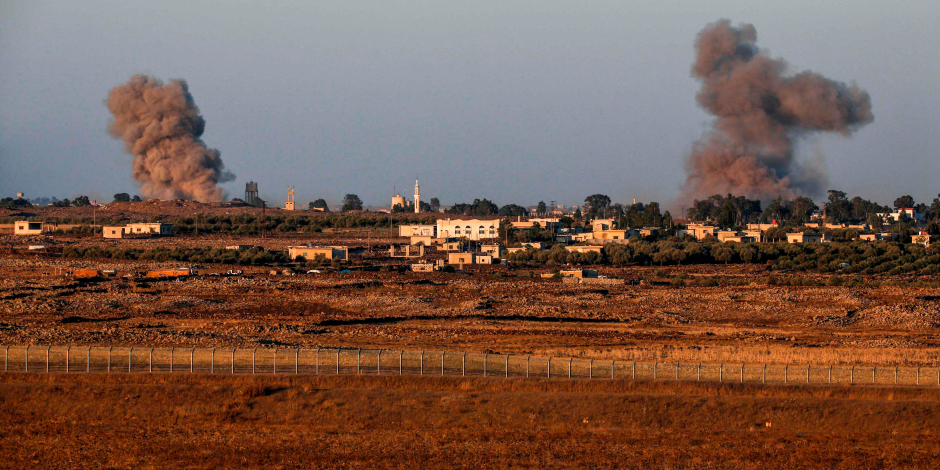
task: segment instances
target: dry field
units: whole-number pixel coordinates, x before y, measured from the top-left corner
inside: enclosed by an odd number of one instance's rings
[[[777,469],[936,468],[938,423],[933,417],[940,411],[940,390],[719,384],[435,378],[361,377],[262,377],[55,375],[0,374],[0,440],[3,444],[2,468],[585,468],[714,468]]]

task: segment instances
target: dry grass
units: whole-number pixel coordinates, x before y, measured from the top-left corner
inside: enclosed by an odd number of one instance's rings
[[[723,384],[384,377],[346,377],[74,376],[41,376],[0,374],[0,442],[4,443],[3,467],[14,468],[682,468],[934,468],[939,451],[934,442],[940,426],[933,418],[940,409],[940,389],[909,388],[774,386]]]

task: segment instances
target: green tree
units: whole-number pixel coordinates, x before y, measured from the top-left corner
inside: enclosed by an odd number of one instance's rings
[[[322,209],[323,212],[329,212],[329,208],[325,200],[321,198],[311,202],[308,204],[309,209]]]
[[[361,211],[363,208],[363,202],[357,195],[353,194],[346,194],[344,197],[341,212],[356,211]]]
[[[586,198],[584,202],[585,215],[592,219],[605,217],[605,210],[609,207],[611,200],[607,195],[599,194],[594,194]]]
[[[801,196],[796,198],[790,203],[791,215],[794,221],[799,224],[805,223],[809,220],[812,213],[818,210],[818,207],[810,197]]]
[[[499,209],[498,214],[504,216],[526,216],[529,214],[524,207],[514,204],[508,204]]]
[[[127,193],[118,193],[114,195],[114,201],[117,202],[130,202],[131,199],[129,194]]]
[[[77,207],[86,207],[91,205],[91,203],[88,197],[83,195],[76,198],[72,201],[72,206]]]
[[[909,195],[905,195],[898,198],[894,201],[894,206],[896,209],[907,208],[912,208],[915,206],[915,202],[913,198]]]
[[[434,197],[430,199],[430,211],[434,212],[438,212],[440,209],[441,204],[440,203],[439,199],[436,197]]]
[[[539,201],[538,205],[537,206],[537,214],[541,216],[543,216],[547,214],[547,207],[544,201]]]

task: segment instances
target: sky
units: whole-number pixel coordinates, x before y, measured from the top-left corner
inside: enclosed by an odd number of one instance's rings
[[[904,193],[928,204],[940,191],[940,3],[933,1],[665,1],[288,1],[162,2],[5,0],[0,3],[0,198],[24,191],[28,197],[85,195],[107,201],[117,192],[140,193],[131,175],[131,157],[106,131],[110,115],[104,104],[109,90],[141,72],[165,80],[184,78],[206,122],[205,144],[221,151],[224,164],[238,178],[223,186],[230,197],[243,197],[246,181],[257,181],[263,198],[281,205],[289,186],[295,186],[298,205],[322,197],[335,206],[347,192],[359,195],[367,205],[387,205],[395,190],[411,196],[416,175],[420,178],[423,201],[436,196],[446,205],[485,197],[499,204],[533,205],[541,200],[576,206],[592,193],[608,194],[615,202],[654,201],[676,208],[692,144],[708,130],[711,117],[695,104],[699,84],[690,75],[696,33],[720,18],[755,25],[761,49],[787,60],[793,72],[811,70],[839,81],[854,82],[870,93],[875,120],[849,138],[820,134],[798,144],[802,159],[823,158],[832,188],[887,204]]]

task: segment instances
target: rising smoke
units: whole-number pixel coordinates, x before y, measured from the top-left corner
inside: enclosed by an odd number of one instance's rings
[[[134,156],[132,177],[140,183],[142,195],[164,199],[192,199],[202,202],[216,202],[224,199],[226,193],[217,184],[233,180],[234,175],[226,171],[218,150],[208,148],[200,139],[206,125],[184,80],[172,80],[166,84],[151,76],[135,75],[126,83],[111,89],[106,104],[113,116],[108,126],[109,135],[125,141],[125,151]]]
[[[691,74],[703,83],[697,97],[698,104],[716,117],[711,131],[694,145],[687,169],[689,174],[684,189],[686,199],[728,193],[762,199],[820,194],[828,180],[820,163],[806,165],[795,161],[794,142],[811,131],[835,131],[847,136],[873,119],[869,94],[854,85],[850,86],[808,71],[787,76],[787,62],[762,54],[756,46],[756,29],[748,23],[734,28],[727,19],[709,25],[699,33],[695,46],[696,58]]]

